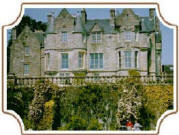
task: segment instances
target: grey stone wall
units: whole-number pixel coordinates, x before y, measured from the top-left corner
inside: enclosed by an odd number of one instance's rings
[[[11,49],[10,60],[10,73],[13,73],[18,76],[24,76],[28,77],[33,76],[39,76],[41,75],[40,71],[41,69],[40,62],[41,64],[40,58],[41,52],[40,48],[40,44],[39,42],[32,31],[27,27],[26,27],[22,32],[17,38],[17,39],[13,41],[13,43],[10,48]],[[29,64],[29,74],[24,74],[24,64]],[[24,49],[25,46],[29,46],[30,50],[30,51],[29,55],[26,55]]]

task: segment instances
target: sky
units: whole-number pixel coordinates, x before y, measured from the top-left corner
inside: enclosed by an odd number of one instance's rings
[[[171,29],[160,23],[160,27],[162,35],[162,65],[166,65],[173,64],[173,29]],[[60,13],[61,9],[59,8],[26,8],[25,11],[24,15],[27,15],[34,19],[38,21],[47,22],[47,17],[48,13],[53,12],[55,17]],[[86,10],[88,19],[101,19],[110,18],[110,9],[108,8],[87,8]],[[136,8],[132,10],[136,13],[134,14],[136,14],[140,16],[148,16],[149,14],[149,10],[146,8]],[[78,11],[81,11],[81,9],[77,8],[68,8],[68,11],[73,15],[77,14]],[[118,8],[117,10],[116,8],[116,12],[121,13],[123,9],[122,8]]]

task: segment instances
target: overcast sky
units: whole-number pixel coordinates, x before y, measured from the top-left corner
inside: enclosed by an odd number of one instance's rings
[[[173,64],[173,30],[165,26],[161,23],[160,22],[160,26],[162,34],[162,64],[168,65],[169,64]],[[25,15],[27,15],[34,19],[35,19],[38,21],[47,22],[47,14],[50,12],[54,12],[55,17],[56,16],[60,13],[61,9],[53,8],[26,8],[25,11]],[[111,9],[107,8],[98,8],[100,9],[94,8],[87,8],[86,10],[87,14],[87,18],[90,19],[99,19],[110,18],[110,14],[109,10]],[[148,16],[149,14],[149,10],[146,8],[137,8],[132,10],[136,13],[134,14],[136,14],[140,16]],[[79,11],[82,9],[74,8],[68,8],[68,11],[73,15],[74,15]],[[119,8],[120,9],[116,9],[116,12],[121,13],[123,9]]]

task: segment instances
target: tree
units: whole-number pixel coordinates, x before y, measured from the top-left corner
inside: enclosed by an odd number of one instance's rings
[[[161,116],[163,113],[169,109],[173,109],[173,86],[171,85],[163,85],[159,84],[157,85],[145,86],[143,90],[143,98],[146,100],[143,100],[143,108],[144,108],[146,112],[140,115],[146,115],[147,113],[148,118],[146,117],[142,120],[145,125],[147,122],[147,120],[149,124],[150,123],[147,128],[151,129],[155,129],[157,121]]]
[[[54,106],[54,102],[55,101],[51,100],[47,102],[46,102],[44,106],[44,112],[42,120],[39,122],[38,129],[41,130],[52,130],[53,119],[54,115],[54,108],[53,110]]]
[[[23,17],[20,23],[14,28],[16,28],[16,32],[17,36],[22,32],[25,26],[29,26],[32,31],[34,32],[36,30],[40,30],[44,32],[44,30],[45,32],[47,28],[47,24],[40,21],[36,21],[36,20],[31,18],[28,16],[23,16]]]
[[[54,85],[52,82],[43,80],[39,80],[41,81],[37,82],[34,88],[34,97],[31,104],[29,108],[29,120],[31,120],[34,125],[35,126],[31,128],[37,129],[40,121],[42,119],[44,111],[44,106],[45,102],[49,101],[52,98],[53,92],[57,90],[58,88],[58,86]]]
[[[141,97],[142,84],[137,76],[139,76],[141,75],[137,72],[132,70],[128,72],[130,77],[126,79],[122,80],[121,84],[122,89],[122,91],[119,95],[118,107],[117,118],[118,123],[120,128],[122,124],[126,124],[123,122],[125,122],[130,119],[133,120],[137,120],[139,117],[139,111],[142,105],[142,95]]]

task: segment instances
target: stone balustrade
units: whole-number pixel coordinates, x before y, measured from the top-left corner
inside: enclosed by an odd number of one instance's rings
[[[48,80],[59,86],[81,85],[83,85],[86,83],[116,83],[122,80],[129,78],[138,79],[136,78],[140,79],[141,82],[148,85],[149,84],[173,84],[173,76],[169,75],[162,75],[158,76],[132,76],[134,77],[126,76],[95,76],[77,77],[18,77],[12,76],[7,78],[7,87],[9,87],[13,85],[20,87],[33,87],[38,80]]]

